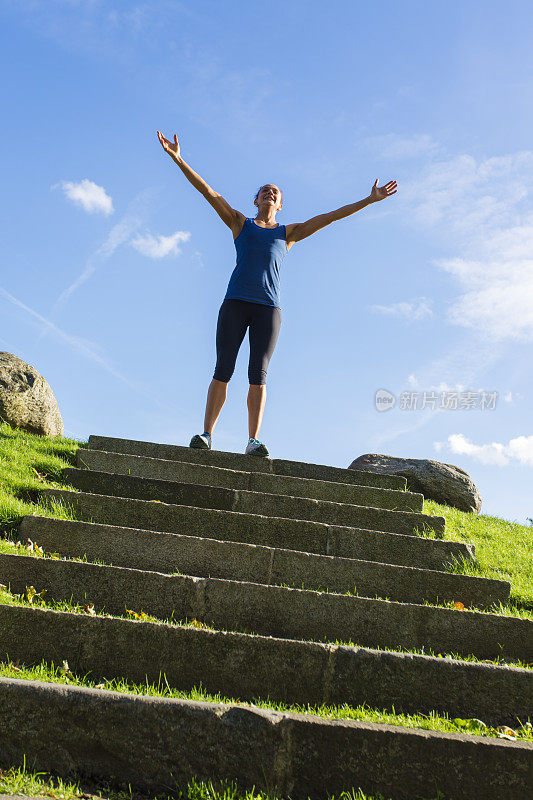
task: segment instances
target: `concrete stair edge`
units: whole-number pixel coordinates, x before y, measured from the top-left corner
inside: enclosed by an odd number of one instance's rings
[[[79,448],[77,452],[77,468],[88,470],[189,483],[282,494],[336,502],[372,505],[379,508],[400,508],[417,512],[423,511],[423,494],[403,490],[323,480],[316,478],[297,477],[242,469],[238,470],[190,461],[182,461],[106,451]],[[376,502],[358,503],[357,495],[374,497]],[[290,490],[284,490],[287,484]]]
[[[246,464],[248,469],[272,472],[276,474],[294,474],[299,471],[301,477],[319,477],[319,473],[343,477],[349,482],[361,481],[363,485],[381,486],[385,488],[406,489],[407,480],[399,476],[392,476],[340,467],[281,459],[277,459],[253,457],[230,451],[208,450],[196,450],[187,446],[159,443],[90,434],[88,441],[88,449],[130,453],[136,455],[150,455],[154,457],[171,458],[175,456],[216,465]]]
[[[186,505],[249,514],[255,514],[321,522],[329,524],[354,525],[360,527],[402,533],[414,533],[417,528],[434,531],[436,536],[443,537],[445,525],[445,517],[409,511],[378,508],[371,506],[350,504],[238,489],[232,489],[110,473],[69,467],[63,468],[63,480],[81,491],[115,497],[144,500],[158,500],[173,505]]]
[[[349,591],[368,597],[382,597],[403,602],[430,602],[460,600],[466,606],[487,606],[509,600],[510,582],[420,567],[390,564],[373,560],[346,558],[254,544],[227,541],[153,531],[140,531],[95,523],[57,519],[35,515],[26,515],[19,526],[17,538],[30,540],[43,547],[46,552],[57,552],[66,557],[97,559],[114,565],[167,573],[179,571],[184,574],[277,585],[285,585],[341,593]]]
[[[92,601],[96,609],[114,614],[124,614],[126,608],[147,613],[160,619],[196,620],[219,630],[250,631],[259,635],[320,642],[353,641],[357,646],[406,651],[425,649],[444,655],[474,656],[481,659],[501,658],[533,664],[533,621],[517,617],[499,615],[470,610],[460,611],[440,606],[424,605],[217,578],[168,574],[118,566],[105,566],[93,563],[9,554],[0,556],[0,582],[10,587],[10,591],[23,594],[29,581],[37,590],[46,589],[48,599],[85,604]]]
[[[359,786],[367,793],[379,793],[397,800],[434,796],[435,785],[457,800],[514,800],[525,797],[531,784],[532,747],[523,743],[406,729],[347,721],[332,721],[304,715],[275,712],[248,706],[213,704],[165,698],[135,696],[95,689],[0,678],[0,705],[4,739],[11,762],[21,765],[26,755],[40,771],[55,771],[66,780],[73,771],[89,778],[109,779],[119,788],[137,787],[149,796],[185,788],[189,780],[201,778],[217,781],[233,775],[242,792],[253,787],[299,800],[309,797],[316,800]],[[94,719],[95,725],[80,725],[80,719]],[[154,759],[153,742],[158,742],[158,759]],[[43,737],[51,743],[46,751],[42,747]],[[372,766],[379,761],[382,766],[378,771]]]
[[[490,725],[516,725],[532,716],[533,671],[469,661],[344,646],[253,634],[221,631],[205,628],[50,610],[36,607],[0,604],[0,623],[3,633],[0,643],[0,658],[26,664],[53,663],[59,665],[66,660],[72,672],[97,681],[114,677],[138,684],[157,683],[165,674],[167,686],[187,692],[201,685],[205,692],[246,702],[258,699],[315,707],[320,705],[357,707],[363,703],[370,707],[403,713],[436,713],[463,718],[477,718]]]
[[[430,554],[446,554],[446,560],[456,558],[474,561],[475,547],[464,543],[408,534],[395,533],[363,528],[287,518],[170,504],[160,502],[125,498],[64,489],[38,489],[37,496],[45,502],[54,500],[73,512],[82,521],[106,523],[123,527],[182,534],[186,529],[187,535],[205,537],[206,529],[216,531],[212,538],[272,546],[281,545],[285,549],[347,557],[358,557],[358,549],[368,543],[386,553],[386,557],[367,559],[389,563],[404,563],[406,548],[417,555],[417,563],[412,563],[410,555],[408,566],[430,567]]]

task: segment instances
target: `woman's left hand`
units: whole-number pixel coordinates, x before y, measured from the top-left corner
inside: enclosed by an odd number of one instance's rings
[[[378,180],[377,178],[372,188],[370,197],[372,202],[382,200],[391,195],[397,192],[397,182],[393,180],[390,181],[382,187],[377,187]]]

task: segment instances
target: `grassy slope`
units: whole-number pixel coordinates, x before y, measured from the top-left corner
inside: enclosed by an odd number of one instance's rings
[[[88,784],[82,785],[51,776],[46,773],[31,773],[24,765],[20,768],[12,768],[0,773],[0,793],[33,797],[49,797],[58,800],[128,800],[148,800],[144,797],[132,792],[118,791],[106,784]],[[243,792],[232,782],[228,781],[215,785],[210,781],[201,781],[191,780],[186,791],[179,791],[171,796],[161,795],[149,798],[152,800],[224,800],[277,800],[277,795],[251,789]],[[330,800],[387,800],[380,795],[369,796],[358,789],[330,797]]]
[[[533,611],[533,528],[515,523],[496,517],[467,513],[426,500],[424,506],[424,513],[443,515],[446,519],[446,529],[445,538],[457,541],[474,543],[476,547],[477,569],[469,570],[471,574],[508,580],[511,582],[511,598],[514,604],[525,611]]]

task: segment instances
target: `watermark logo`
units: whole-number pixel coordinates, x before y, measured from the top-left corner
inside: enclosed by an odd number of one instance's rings
[[[375,406],[378,411],[386,411],[392,409],[396,403],[396,396],[389,391],[385,389],[378,389],[375,394]]]
[[[495,391],[454,391],[450,390],[436,391],[431,390],[425,391],[404,391],[400,393],[398,398],[392,393],[385,389],[378,389],[375,394],[375,409],[380,412],[392,409],[398,401],[398,409],[403,411],[408,410],[422,410],[426,409],[437,410],[495,410],[499,393]]]

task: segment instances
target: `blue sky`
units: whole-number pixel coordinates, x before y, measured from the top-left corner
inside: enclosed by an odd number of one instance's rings
[[[260,436],[275,457],[347,466],[359,455],[371,452],[444,461],[468,470],[481,492],[484,512],[523,522],[533,514],[532,350],[533,326],[533,149],[532,10],[529,2],[363,2],[303,0],[263,4],[213,0],[153,2],[0,0],[4,122],[2,129],[3,221],[0,349],[16,354],[44,374],[58,400],[67,436],[86,440],[90,433],[182,444],[202,430],[206,392],[214,370],[216,318],[236,259],[231,231],[167,156],[156,139],[157,128],[170,138],[177,133],[184,159],[237,209],[254,217],[253,194],[262,183],[274,182],[285,192],[279,223],[297,222],[367,197],[375,179],[399,182],[397,194],[329,226],[291,248],[281,269],[282,328],[268,372],[267,401]],[[248,342],[245,338],[213,438],[215,449],[243,451],[248,437],[246,409]],[[374,393],[382,388],[396,396],[395,408],[378,412]],[[482,396],[496,407],[479,408]]]

